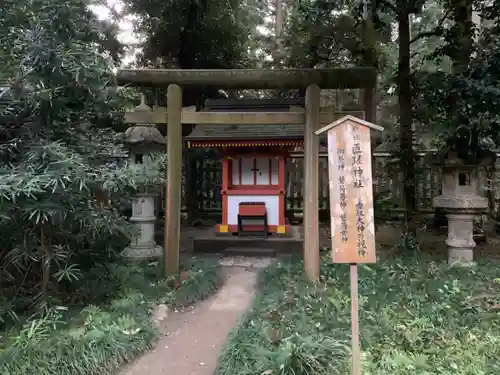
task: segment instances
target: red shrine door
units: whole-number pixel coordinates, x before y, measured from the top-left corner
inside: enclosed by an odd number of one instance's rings
[[[242,157],[241,159],[232,159],[232,186],[244,186],[265,187],[278,186],[279,182],[279,162],[273,157]]]
[[[284,171],[285,161],[284,156],[259,154],[249,155],[242,154],[223,158],[222,215],[222,223],[218,227],[218,231],[222,233],[230,232],[235,233],[261,231],[267,228],[266,233],[287,233],[284,216],[285,210],[284,187]]]

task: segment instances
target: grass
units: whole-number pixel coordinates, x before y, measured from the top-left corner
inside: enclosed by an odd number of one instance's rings
[[[105,306],[89,305],[75,313],[70,308],[61,306],[48,309],[26,321],[23,327],[11,330],[4,341],[0,345],[0,375],[25,375],[29,374],[50,375],[76,375],[113,374],[126,362],[131,360],[151,347],[158,333],[151,319],[152,308],[157,304],[164,303],[173,307],[185,306],[212,293],[217,287],[221,278],[220,268],[216,259],[198,258],[188,258],[183,261],[182,278],[161,279],[161,262],[127,263],[115,265],[108,270],[111,274],[107,276],[108,283],[114,283],[121,286],[114,297]]]
[[[500,268],[495,263],[484,263],[470,269],[453,268],[420,255],[416,258],[385,259],[374,265],[359,267],[360,319],[363,371],[363,375],[500,375]],[[294,259],[274,265],[260,275],[258,295],[251,310],[240,324],[230,335],[229,340],[219,359],[216,375],[350,375],[350,303],[348,265],[331,265],[327,257],[322,264],[321,282],[314,286],[302,278],[303,262]]]

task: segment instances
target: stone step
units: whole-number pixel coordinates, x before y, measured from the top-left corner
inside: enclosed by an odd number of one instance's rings
[[[277,254],[301,253],[303,248],[303,241],[299,238],[286,238],[271,236],[267,238],[257,237],[250,237],[246,236],[242,237],[234,236],[218,236],[213,235],[209,236],[200,236],[193,239],[193,251],[203,253],[214,253],[239,255],[274,256]]]
[[[220,265],[226,267],[238,267],[249,268],[264,269],[268,267],[276,261],[276,257],[267,257],[259,255],[254,257],[250,256],[241,256],[229,254],[225,254],[220,260]]]

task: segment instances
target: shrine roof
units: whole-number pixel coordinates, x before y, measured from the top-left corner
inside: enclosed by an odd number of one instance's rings
[[[195,126],[194,130],[184,138],[188,141],[223,140],[231,139],[236,140],[302,140],[304,135],[304,124],[264,125],[240,124],[230,124],[226,125],[218,124],[208,125]],[[207,100],[205,104],[205,110],[212,112],[266,112],[270,111],[275,112],[288,112],[292,106],[299,107],[304,107],[304,98],[299,98],[295,99],[255,99],[233,100],[227,99]]]
[[[185,137],[186,140],[194,141],[199,140],[226,140],[230,139],[247,140],[278,139],[284,140],[287,139],[294,140],[299,139],[303,139],[304,133],[304,125],[254,125],[240,124],[238,125],[205,125],[195,127],[191,134]]]

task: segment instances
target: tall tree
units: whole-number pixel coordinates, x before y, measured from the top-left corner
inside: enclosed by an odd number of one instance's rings
[[[460,85],[460,82],[468,75],[474,44],[474,38],[475,26],[472,21],[473,0],[460,0],[456,1],[447,1],[446,6],[452,14],[454,23],[447,33],[447,44],[445,47],[446,54],[452,59],[452,77],[453,81]],[[463,131],[459,130],[455,134],[457,145],[460,153],[464,158],[470,151],[470,149],[476,150],[479,146],[479,135],[475,126],[473,124],[470,131]],[[462,126],[469,122],[469,117],[462,111],[456,107],[461,104],[458,96],[461,95],[459,87],[455,87],[450,98],[449,115],[453,128],[460,129],[466,129]],[[464,142],[469,143],[470,147],[465,149],[461,146]],[[460,139],[464,137],[468,139]]]
[[[453,16],[452,22],[446,26],[445,43],[432,57],[436,59],[448,58],[452,63],[452,69],[430,72],[421,75],[418,80],[420,96],[419,100],[426,109],[427,121],[444,151],[449,150],[456,151],[460,157],[470,163],[475,163],[486,156],[495,161],[493,150],[497,151],[500,144],[500,92],[498,88],[500,58],[498,53],[500,32],[498,26],[500,22],[499,14],[500,4],[498,0],[485,3],[481,1],[473,2],[469,1],[445,2],[444,6]],[[473,7],[481,13],[481,29],[475,24],[472,15]],[[494,215],[496,210],[493,195],[489,190],[490,202],[490,214]],[[492,181],[490,188],[495,188],[496,181]],[[490,174],[494,169],[494,163],[489,169]],[[479,38],[474,37],[479,30]]]
[[[490,136],[488,127],[497,112],[494,108],[488,108],[487,104],[494,102],[496,95],[496,89],[491,88],[491,82],[481,79],[480,75],[484,73],[488,80],[493,72],[486,64],[494,62],[486,59],[492,58],[491,49],[496,44],[492,41],[496,32],[495,28],[485,29],[486,36],[484,45],[475,43],[475,33],[477,28],[472,19],[473,5],[480,7],[482,1],[475,4],[473,0],[462,0],[458,1],[445,1],[443,5],[452,18],[444,33],[444,44],[432,57],[439,59],[445,56],[451,61],[451,69],[447,71],[431,72],[421,78],[423,100],[430,113],[428,121],[441,126],[435,131],[442,133],[444,142],[450,147],[456,149],[464,159],[476,157],[483,149],[482,143]],[[484,8],[484,16],[491,19],[495,24],[497,16],[487,10],[494,8],[496,1],[491,6]]]
[[[398,96],[399,118],[399,162],[403,185],[403,196],[405,211],[405,222],[407,229],[411,229],[413,214],[416,210],[416,191],[415,184],[416,168],[415,151],[413,146],[414,120],[414,94],[412,86],[413,79],[412,62],[412,45],[421,40],[433,36],[438,36],[442,34],[442,24],[446,19],[446,15],[441,18],[436,25],[429,30],[420,30],[418,34],[412,36],[412,28],[410,17],[421,14],[430,0],[411,1],[407,0],[375,0],[376,6],[376,11],[384,13],[392,13],[395,17],[397,25],[397,40],[398,60],[396,74],[396,84]]]
[[[412,215],[416,210],[415,168],[415,154],[412,141],[413,139],[413,113],[411,83],[411,73],[410,30],[410,15],[419,11],[419,8],[423,5],[422,2],[417,3],[404,0],[398,0],[395,7],[397,17],[398,29],[398,45],[399,49],[397,82],[398,88],[399,118],[399,128],[400,164],[403,177],[403,193],[405,212],[405,218],[406,230],[411,225]]]
[[[143,177],[150,178],[139,169],[120,168],[110,169],[103,159],[102,150],[113,148],[113,125],[121,121],[120,113],[126,100],[127,89],[118,93],[115,86],[112,61],[103,51],[99,24],[84,0],[34,0],[27,2],[7,0],[0,9],[0,46],[4,83],[0,97],[0,172],[2,182],[0,189],[0,290],[16,290],[17,296],[30,297],[47,302],[50,293],[57,294],[58,288],[70,288],[71,282],[79,278],[86,267],[103,261],[125,244],[131,232],[129,226],[118,210],[123,198],[116,190],[136,187]],[[112,200],[109,204],[97,200],[95,191],[106,190]],[[20,309],[27,309],[27,304],[21,304]],[[32,298],[16,300],[32,302]]]
[[[194,69],[198,68],[215,69],[244,68],[249,65],[248,50],[249,45],[248,41],[249,35],[253,35],[252,29],[259,20],[253,8],[249,8],[250,1],[234,0],[173,0],[169,1],[159,0],[125,0],[126,7],[125,12],[135,16],[135,31],[143,37],[142,52],[138,57],[137,64],[145,67]],[[205,98],[220,95],[218,90],[210,89],[191,89],[184,92],[183,100],[185,105],[203,105]],[[160,103],[164,100],[164,92],[160,92],[158,99]]]

